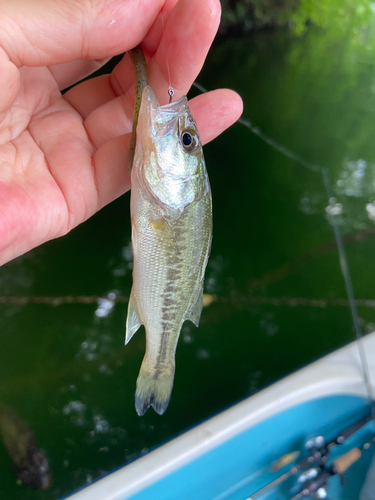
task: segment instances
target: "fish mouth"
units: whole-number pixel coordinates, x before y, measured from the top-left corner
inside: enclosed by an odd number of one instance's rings
[[[188,101],[186,96],[182,96],[179,100],[165,104],[165,105],[158,106],[157,110],[160,111],[168,111],[170,112],[175,107],[179,107],[183,104],[185,107],[188,103]]]

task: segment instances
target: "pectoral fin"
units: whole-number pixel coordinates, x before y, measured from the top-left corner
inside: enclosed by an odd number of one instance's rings
[[[127,344],[142,324],[139,318],[139,314],[135,299],[132,291],[131,293],[128,306],[128,311],[126,325],[126,333],[125,344]]]
[[[150,220],[149,222],[152,229],[157,240],[164,252],[167,252],[167,248],[168,248],[171,242],[174,242],[176,252],[179,253],[179,249],[177,240],[173,231],[173,227],[169,221],[163,217],[156,220]]]
[[[201,314],[203,306],[203,284],[202,282],[199,286],[198,290],[196,293],[196,298],[195,302],[192,302],[191,307],[186,317],[186,319],[191,321],[198,327]]]

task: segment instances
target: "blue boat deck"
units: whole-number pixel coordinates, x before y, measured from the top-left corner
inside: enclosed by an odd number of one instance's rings
[[[318,434],[323,434],[327,440],[333,439],[339,430],[349,426],[368,412],[368,406],[365,399],[353,396],[333,396],[307,402],[277,414],[249,429],[131,497],[134,500],[148,500],[152,498],[160,500],[190,499],[199,500],[244,500],[288,470],[288,465],[278,472],[272,472],[269,467],[283,455],[295,450],[303,450],[306,440]],[[364,480],[373,451],[369,449],[348,474],[348,484],[344,487],[337,476],[330,479],[330,496],[338,500],[352,500],[359,497],[359,490]],[[286,499],[297,493],[295,476],[279,486],[262,495],[261,499]],[[340,449],[333,456],[344,453],[352,447],[362,444],[370,434],[373,423],[369,424],[344,444],[336,447]]]

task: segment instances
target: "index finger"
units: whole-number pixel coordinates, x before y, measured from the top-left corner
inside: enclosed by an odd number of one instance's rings
[[[0,45],[13,63],[17,66],[40,66],[65,63],[70,61],[82,59],[100,59],[127,51],[139,43],[144,38],[164,3],[164,0],[103,0],[99,1],[85,0],[11,0],[0,0]]]
[[[146,58],[151,56],[148,65],[150,83],[161,104],[167,103],[169,98],[168,93],[169,85],[175,90],[175,100],[185,95],[201,70],[209,49],[216,34],[220,22],[221,6],[219,0],[179,0],[165,22],[160,41],[157,35],[153,39],[148,35],[145,42],[145,48]],[[127,93],[134,80],[130,58],[124,57],[112,72],[110,81],[117,95]],[[158,27],[160,37],[160,22]],[[156,48],[154,43],[158,43]]]

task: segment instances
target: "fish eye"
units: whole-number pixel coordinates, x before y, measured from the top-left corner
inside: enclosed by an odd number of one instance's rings
[[[185,132],[182,137],[182,140],[185,147],[189,147],[192,144],[193,140],[191,134],[189,132]]]
[[[181,141],[182,145],[187,152],[194,152],[197,148],[199,144],[199,140],[197,134],[192,130],[183,130],[181,134]]]

